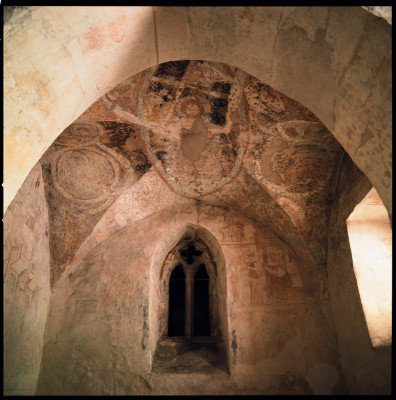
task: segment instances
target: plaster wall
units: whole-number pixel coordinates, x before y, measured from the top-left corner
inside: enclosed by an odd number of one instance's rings
[[[144,394],[258,394],[262,393],[327,394],[345,392],[332,324],[326,311],[326,304],[318,298],[306,295],[302,282],[300,268],[304,268],[288,247],[269,231],[243,216],[225,208],[191,204],[181,207],[165,209],[123,227],[99,243],[60,280],[53,293],[46,332],[42,366],[36,394],[101,395]],[[208,230],[220,244],[224,257],[225,270],[218,269],[218,274],[225,274],[226,293],[220,293],[226,301],[228,331],[224,336],[228,349],[230,374],[220,371],[214,375],[176,375],[151,373],[151,361],[155,349],[150,330],[159,328],[150,322],[156,319],[155,301],[150,303],[150,267],[159,267],[153,261],[167,238],[177,236],[187,224],[198,225]]]
[[[391,27],[383,18],[378,18],[359,7],[157,7],[27,7],[16,10],[5,24],[4,68],[5,132],[5,183],[5,208],[9,204],[32,167],[59,134],[101,96],[127,78],[153,65],[172,60],[189,59],[209,60],[231,64],[243,70],[309,108],[328,128],[374,185],[391,216]]]
[[[337,197],[332,210],[330,220],[328,260],[328,282],[340,354],[340,359],[345,375],[350,394],[390,394],[391,388],[391,346],[386,346],[374,348],[371,343],[370,337],[365,318],[353,267],[353,263],[346,221],[355,207],[366,195],[372,187],[369,181],[356,167],[352,165],[351,160],[345,157],[340,173],[340,178],[337,193]]]
[[[3,276],[4,280],[4,302],[3,306],[4,318],[4,395],[34,395],[40,368],[41,358],[44,341],[44,334],[50,298],[50,261],[48,231],[48,212],[44,192],[44,185],[41,173],[41,168],[38,163],[32,170],[22,187],[8,208],[3,220],[4,250]]]

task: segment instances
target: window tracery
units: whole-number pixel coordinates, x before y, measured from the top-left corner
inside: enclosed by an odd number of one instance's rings
[[[161,272],[161,281],[162,297],[160,319],[160,330],[162,336],[182,336],[189,338],[199,336],[220,336],[217,299],[216,278],[216,266],[209,248],[198,237],[185,237],[168,253]]]

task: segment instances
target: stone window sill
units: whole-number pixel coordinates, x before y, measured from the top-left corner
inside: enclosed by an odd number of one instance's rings
[[[222,343],[219,339],[212,337],[196,337],[189,339],[182,337],[161,337],[158,342],[155,353],[152,366],[152,373],[173,374],[205,374],[228,373],[225,354],[222,348]]]

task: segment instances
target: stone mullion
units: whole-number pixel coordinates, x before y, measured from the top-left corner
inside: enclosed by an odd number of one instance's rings
[[[186,336],[189,340],[192,336],[193,332],[193,305],[194,307],[193,301],[194,295],[193,290],[194,292],[193,281],[193,272],[191,268],[189,268],[187,272],[186,281],[186,326],[185,333],[186,331]]]

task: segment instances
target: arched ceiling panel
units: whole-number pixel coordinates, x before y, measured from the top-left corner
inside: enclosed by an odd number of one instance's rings
[[[184,60],[162,64],[140,73],[122,83],[101,98],[61,134],[41,159],[50,213],[50,237],[54,283],[110,206],[126,190],[133,191],[134,185],[146,174],[156,174],[172,194],[168,203],[164,200],[163,207],[174,206],[174,194],[191,202],[201,202],[233,209],[265,225],[292,247],[307,263],[324,264],[326,260],[327,230],[330,203],[333,196],[338,166],[343,150],[328,130],[308,109],[235,67],[219,63]],[[157,184],[152,186],[150,196],[154,197],[160,192]]]

